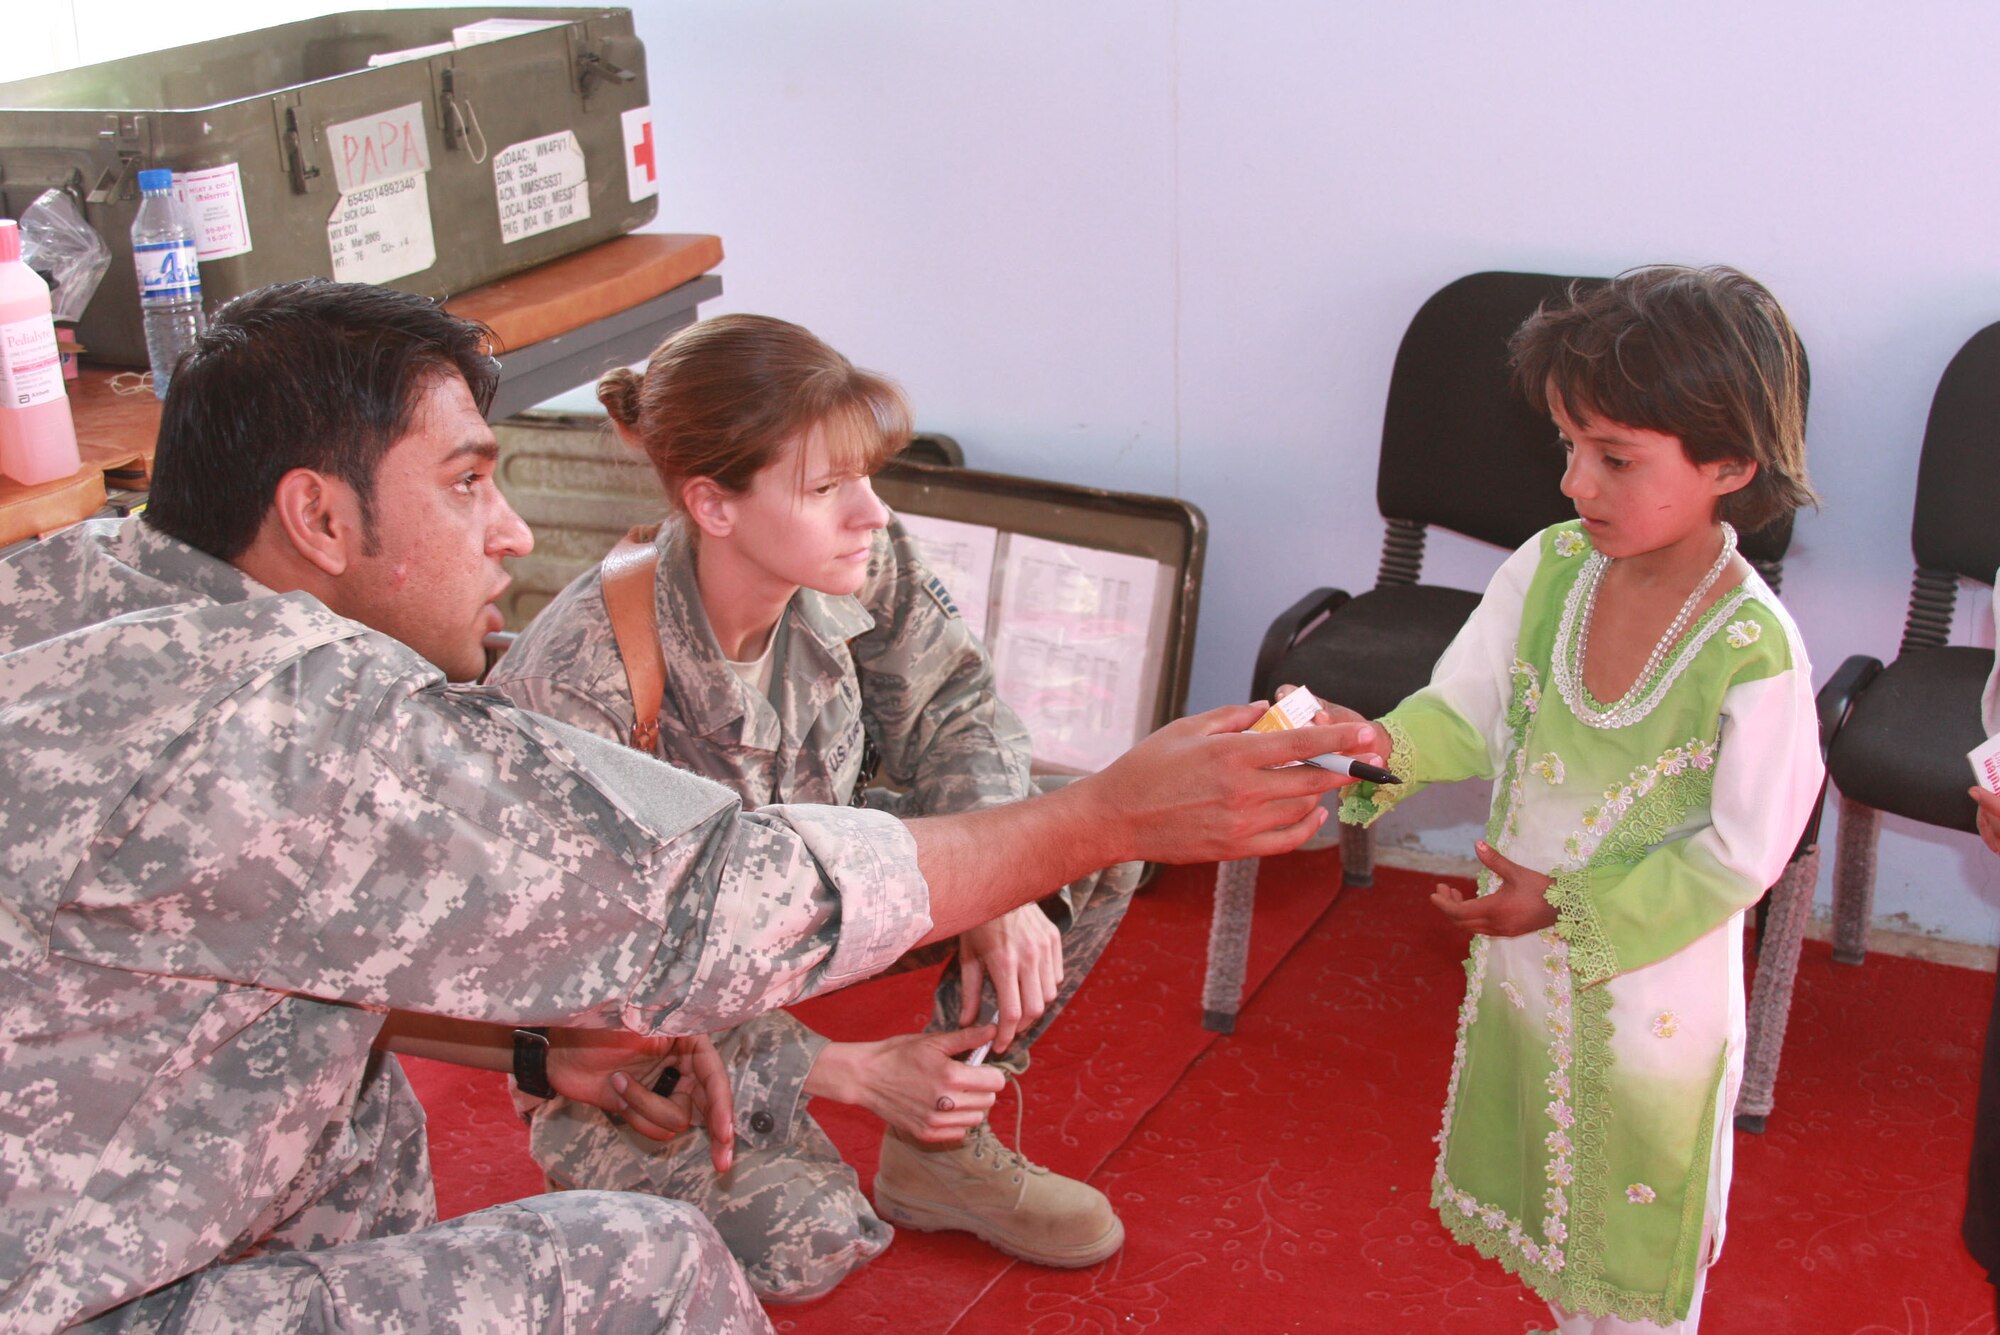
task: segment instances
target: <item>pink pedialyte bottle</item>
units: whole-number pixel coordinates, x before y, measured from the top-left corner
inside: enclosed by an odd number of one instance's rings
[[[18,483],[37,484],[72,476],[81,468],[74,426],[62,376],[47,284],[22,261],[18,223],[0,218],[0,472]]]

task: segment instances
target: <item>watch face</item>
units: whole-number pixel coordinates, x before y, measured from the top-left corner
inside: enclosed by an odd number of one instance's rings
[[[535,1098],[550,1098],[556,1093],[546,1077],[546,1060],[549,1045],[546,1030],[524,1028],[513,1031],[513,1077],[521,1092]]]

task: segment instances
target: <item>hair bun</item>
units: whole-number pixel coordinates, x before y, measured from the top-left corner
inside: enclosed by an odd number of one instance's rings
[[[596,397],[612,419],[620,425],[629,428],[636,426],[639,414],[639,400],[640,378],[628,368],[620,367],[607,372],[599,378],[596,387]]]

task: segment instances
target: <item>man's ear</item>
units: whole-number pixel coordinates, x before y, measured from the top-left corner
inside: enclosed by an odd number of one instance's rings
[[[699,477],[686,481],[681,488],[681,498],[684,509],[692,521],[703,534],[716,538],[727,538],[733,531],[735,520],[735,496],[711,478]]]
[[[1751,483],[1757,475],[1758,465],[1754,459],[1742,456],[1737,456],[1719,460],[1707,465],[1718,496],[1732,493],[1740,490]]]
[[[276,487],[271,512],[290,547],[305,561],[333,578],[342,575],[362,549],[363,540],[359,499],[346,484],[310,469],[294,468],[281,477]]]

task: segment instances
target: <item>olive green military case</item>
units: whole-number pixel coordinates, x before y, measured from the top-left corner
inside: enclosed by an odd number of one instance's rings
[[[658,197],[643,50],[625,8],[456,8],[347,12],[0,85],[0,212],[15,218],[51,186],[71,191],[114,257],[77,330],[90,357],[113,364],[146,364],[130,238],[141,168],[170,168],[197,234],[206,307],[268,283],[316,275],[375,282],[443,298],[631,230],[654,217]]]

